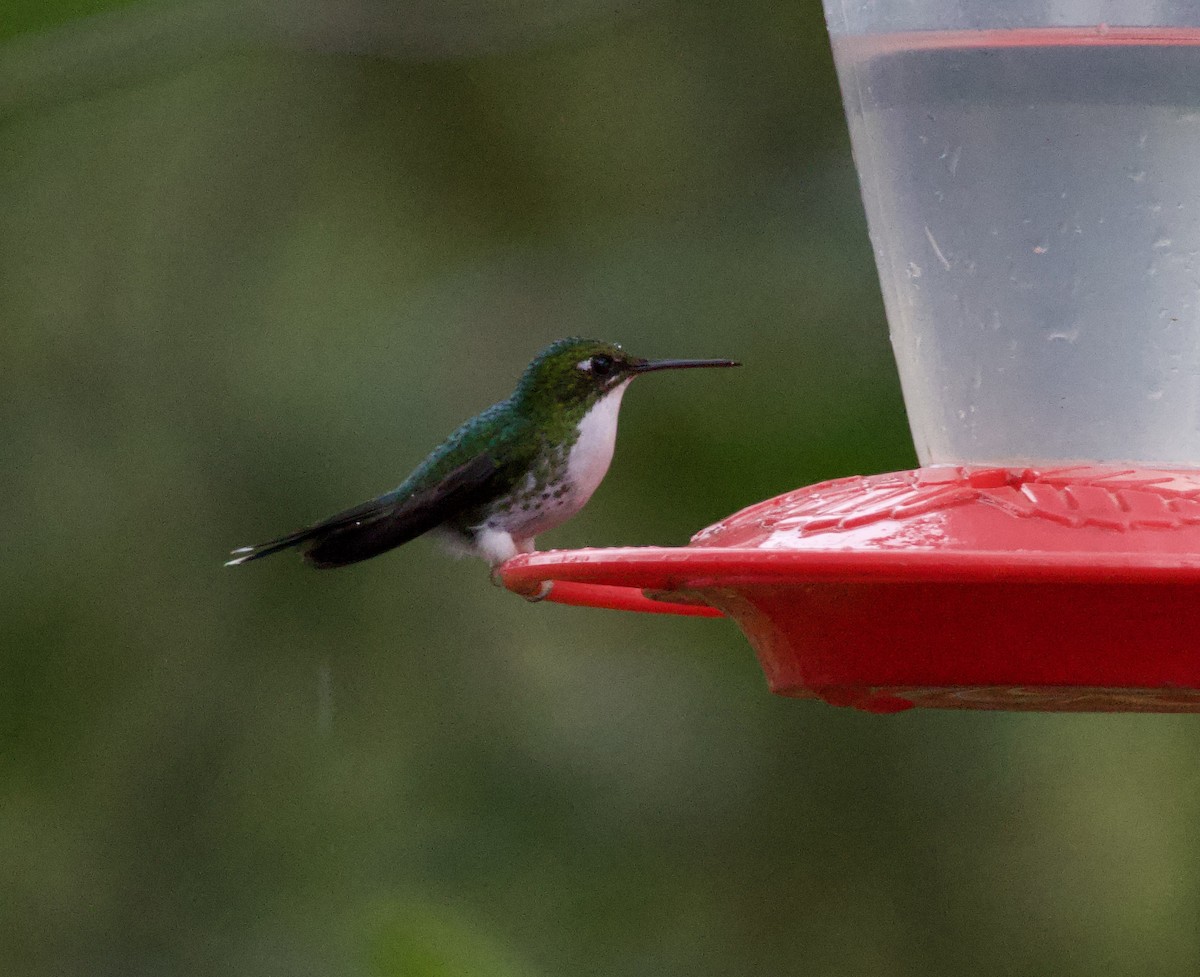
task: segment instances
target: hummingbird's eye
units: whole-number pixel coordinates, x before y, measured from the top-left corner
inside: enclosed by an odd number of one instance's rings
[[[590,358],[591,371],[597,378],[606,378],[612,374],[614,367],[614,362],[612,357],[606,354],[598,354]]]

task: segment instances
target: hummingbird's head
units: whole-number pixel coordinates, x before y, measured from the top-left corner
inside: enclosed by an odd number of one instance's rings
[[[622,389],[632,378],[642,373],[668,369],[737,366],[737,362],[726,360],[665,360],[653,361],[631,356],[620,345],[591,339],[567,338],[556,341],[539,352],[527,368],[518,384],[515,396],[522,404],[535,409],[539,407],[569,411],[586,410],[607,395]]]

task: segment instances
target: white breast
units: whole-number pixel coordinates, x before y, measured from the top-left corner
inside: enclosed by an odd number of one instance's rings
[[[530,474],[525,483],[517,490],[516,499],[494,514],[479,528],[510,533],[518,553],[532,550],[534,537],[565,522],[585,505],[606,474],[614,451],[619,409],[627,381],[615,388],[593,406],[580,422],[577,438],[569,450],[566,460],[565,486],[558,490],[545,486],[538,497],[534,475]]]
[[[600,484],[608,470],[614,451],[620,405],[624,392],[630,381],[626,380],[598,401],[580,422],[578,438],[570,450],[567,461],[568,476],[572,486],[571,497],[576,510],[582,507]]]

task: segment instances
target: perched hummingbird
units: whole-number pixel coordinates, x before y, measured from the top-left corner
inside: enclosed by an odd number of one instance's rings
[[[569,337],[555,342],[539,352],[523,373],[513,394],[466,422],[428,456],[402,484],[390,492],[299,531],[262,544],[235,549],[227,565],[239,565],[292,547],[303,546],[305,560],[319,568],[339,567],[374,557],[426,533],[436,536],[457,552],[481,556],[494,568],[515,555],[533,551],[536,536],[563,523],[583,507],[607,473],[614,449],[620,403],[630,381],[640,374],[658,370],[737,366],[730,360],[646,360],[628,355],[618,344]]]

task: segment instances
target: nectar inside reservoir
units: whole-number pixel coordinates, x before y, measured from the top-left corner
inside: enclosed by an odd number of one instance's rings
[[[918,455],[923,464],[1030,464],[1074,459],[1200,467],[1200,29],[1101,28],[840,34],[833,40],[895,351]]]

